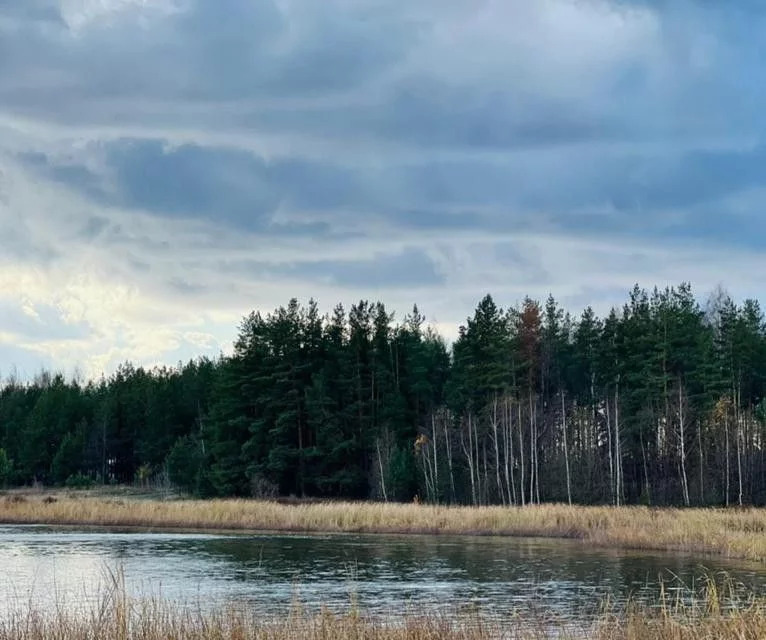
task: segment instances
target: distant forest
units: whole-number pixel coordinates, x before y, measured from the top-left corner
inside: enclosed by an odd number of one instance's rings
[[[232,356],[149,370],[124,364],[112,376],[85,384],[46,372],[31,382],[7,380],[0,391],[0,485],[48,485],[85,486],[97,483],[165,483],[199,496],[314,497],[475,504],[529,504],[550,501],[596,504],[707,505],[766,504],[766,329],[759,303],[750,299],[739,306],[720,292],[701,306],[687,284],[663,290],[633,289],[626,304],[602,319],[589,308],[578,316],[569,315],[551,297],[543,304],[528,298],[518,307],[500,308],[489,294],[481,300],[451,348],[429,327],[417,307],[397,322],[381,303],[363,302],[322,316],[314,300],[303,306],[295,300],[267,315],[253,313],[242,320]]]

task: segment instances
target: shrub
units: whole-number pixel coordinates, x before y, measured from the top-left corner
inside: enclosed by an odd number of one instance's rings
[[[84,489],[92,487],[94,483],[93,479],[79,472],[69,476],[65,482],[65,487],[73,489]]]
[[[277,497],[279,493],[279,488],[277,484],[270,481],[261,473],[254,473],[250,478],[250,488],[252,497],[258,499],[273,499]]]

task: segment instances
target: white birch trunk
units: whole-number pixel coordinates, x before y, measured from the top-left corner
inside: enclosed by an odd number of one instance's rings
[[[438,502],[438,454],[436,420],[434,413],[432,412],[431,416],[432,436],[433,458],[433,463],[434,477],[433,481],[434,489],[434,502]]]
[[[735,407],[736,416],[737,454],[738,480],[738,504],[741,508],[743,504],[743,489],[742,466],[742,456],[741,451],[743,443],[742,430],[742,421],[739,409],[739,396]]]
[[[525,506],[526,502],[525,497],[525,470],[524,447],[523,439],[522,416],[522,410],[521,406],[522,402],[520,401],[518,405],[518,427],[519,439],[520,461],[520,494],[522,506]]]
[[[496,485],[499,496],[504,506],[506,503],[505,493],[501,478],[500,448],[499,441],[499,432],[498,428],[499,424],[498,407],[498,398],[496,393],[493,399],[492,426],[494,442],[495,464],[495,469]]]
[[[454,478],[453,463],[452,445],[450,437],[449,425],[451,420],[451,415],[448,411],[445,415],[444,421],[445,446],[448,469],[450,480],[451,498],[453,502],[456,500],[456,491]]]
[[[505,475],[509,504],[517,505],[517,500],[514,476],[512,469],[514,464],[513,453],[512,416],[512,405],[509,398],[506,395],[505,402],[505,436],[504,440],[505,462]]]
[[[477,498],[475,476],[474,453],[472,437],[473,437],[472,422],[471,412],[469,412],[467,417],[468,425],[468,441],[467,446],[461,429],[461,444],[469,467],[469,471],[471,486],[472,504],[477,505]]]
[[[568,503],[571,507],[572,504],[571,487],[571,482],[568,450],[567,429],[567,425],[565,404],[563,390],[559,393],[561,393],[562,418],[563,440],[565,459],[566,479]]]
[[[619,507],[622,503],[622,467],[620,434],[619,415],[619,379],[615,391],[615,460],[617,476],[616,477],[616,493],[617,499],[616,503]]]
[[[380,444],[380,438],[376,439],[377,454],[379,467],[380,479],[380,484],[383,497],[385,502],[388,502],[388,500],[385,481],[385,477],[382,458]]]
[[[725,446],[725,455],[726,459],[725,470],[726,475],[725,478],[725,505],[728,507],[730,503],[730,448],[729,425],[729,414],[728,407],[724,407]]]
[[[690,506],[690,502],[686,469],[685,432],[685,414],[684,409],[683,386],[679,381],[679,393],[678,397],[679,407],[679,441],[680,463],[683,498],[685,506]]]
[[[610,406],[608,391],[606,399],[605,408],[607,431],[608,436],[609,468],[610,479],[609,480],[609,488],[611,496],[611,502],[614,506],[617,504],[615,487],[616,479],[616,475],[614,471],[614,466],[613,443]]]

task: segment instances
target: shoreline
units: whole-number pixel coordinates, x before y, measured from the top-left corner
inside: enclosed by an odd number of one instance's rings
[[[679,552],[763,562],[766,558],[766,510],[753,508],[732,510],[718,509],[693,509],[548,505],[517,507],[469,507],[357,502],[338,502],[295,504],[239,499],[181,500],[138,499],[127,494],[101,495],[54,492],[31,493],[9,492],[0,495],[0,524],[93,527],[140,531],[166,531],[224,535],[271,534],[367,534],[436,536],[454,535],[552,539],[566,539],[600,547],[636,551]]]

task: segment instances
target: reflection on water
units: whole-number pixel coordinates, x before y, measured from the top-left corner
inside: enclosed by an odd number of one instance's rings
[[[235,535],[219,536],[194,534],[95,532],[63,530],[50,527],[0,526],[0,604],[0,609],[33,602],[45,607],[56,602],[87,603],[122,569],[128,590],[136,595],[155,595],[202,606],[234,601],[249,604],[268,614],[285,613],[296,597],[308,608],[324,605],[338,611],[347,611],[352,597],[367,612],[384,615],[423,608],[453,612],[464,606],[494,615],[532,606],[569,616],[593,613],[605,597],[616,603],[657,598],[659,580],[695,585],[705,572],[726,572],[750,589],[764,590],[766,577],[760,565],[682,555],[599,550],[574,541],[455,536],[305,535]]]

